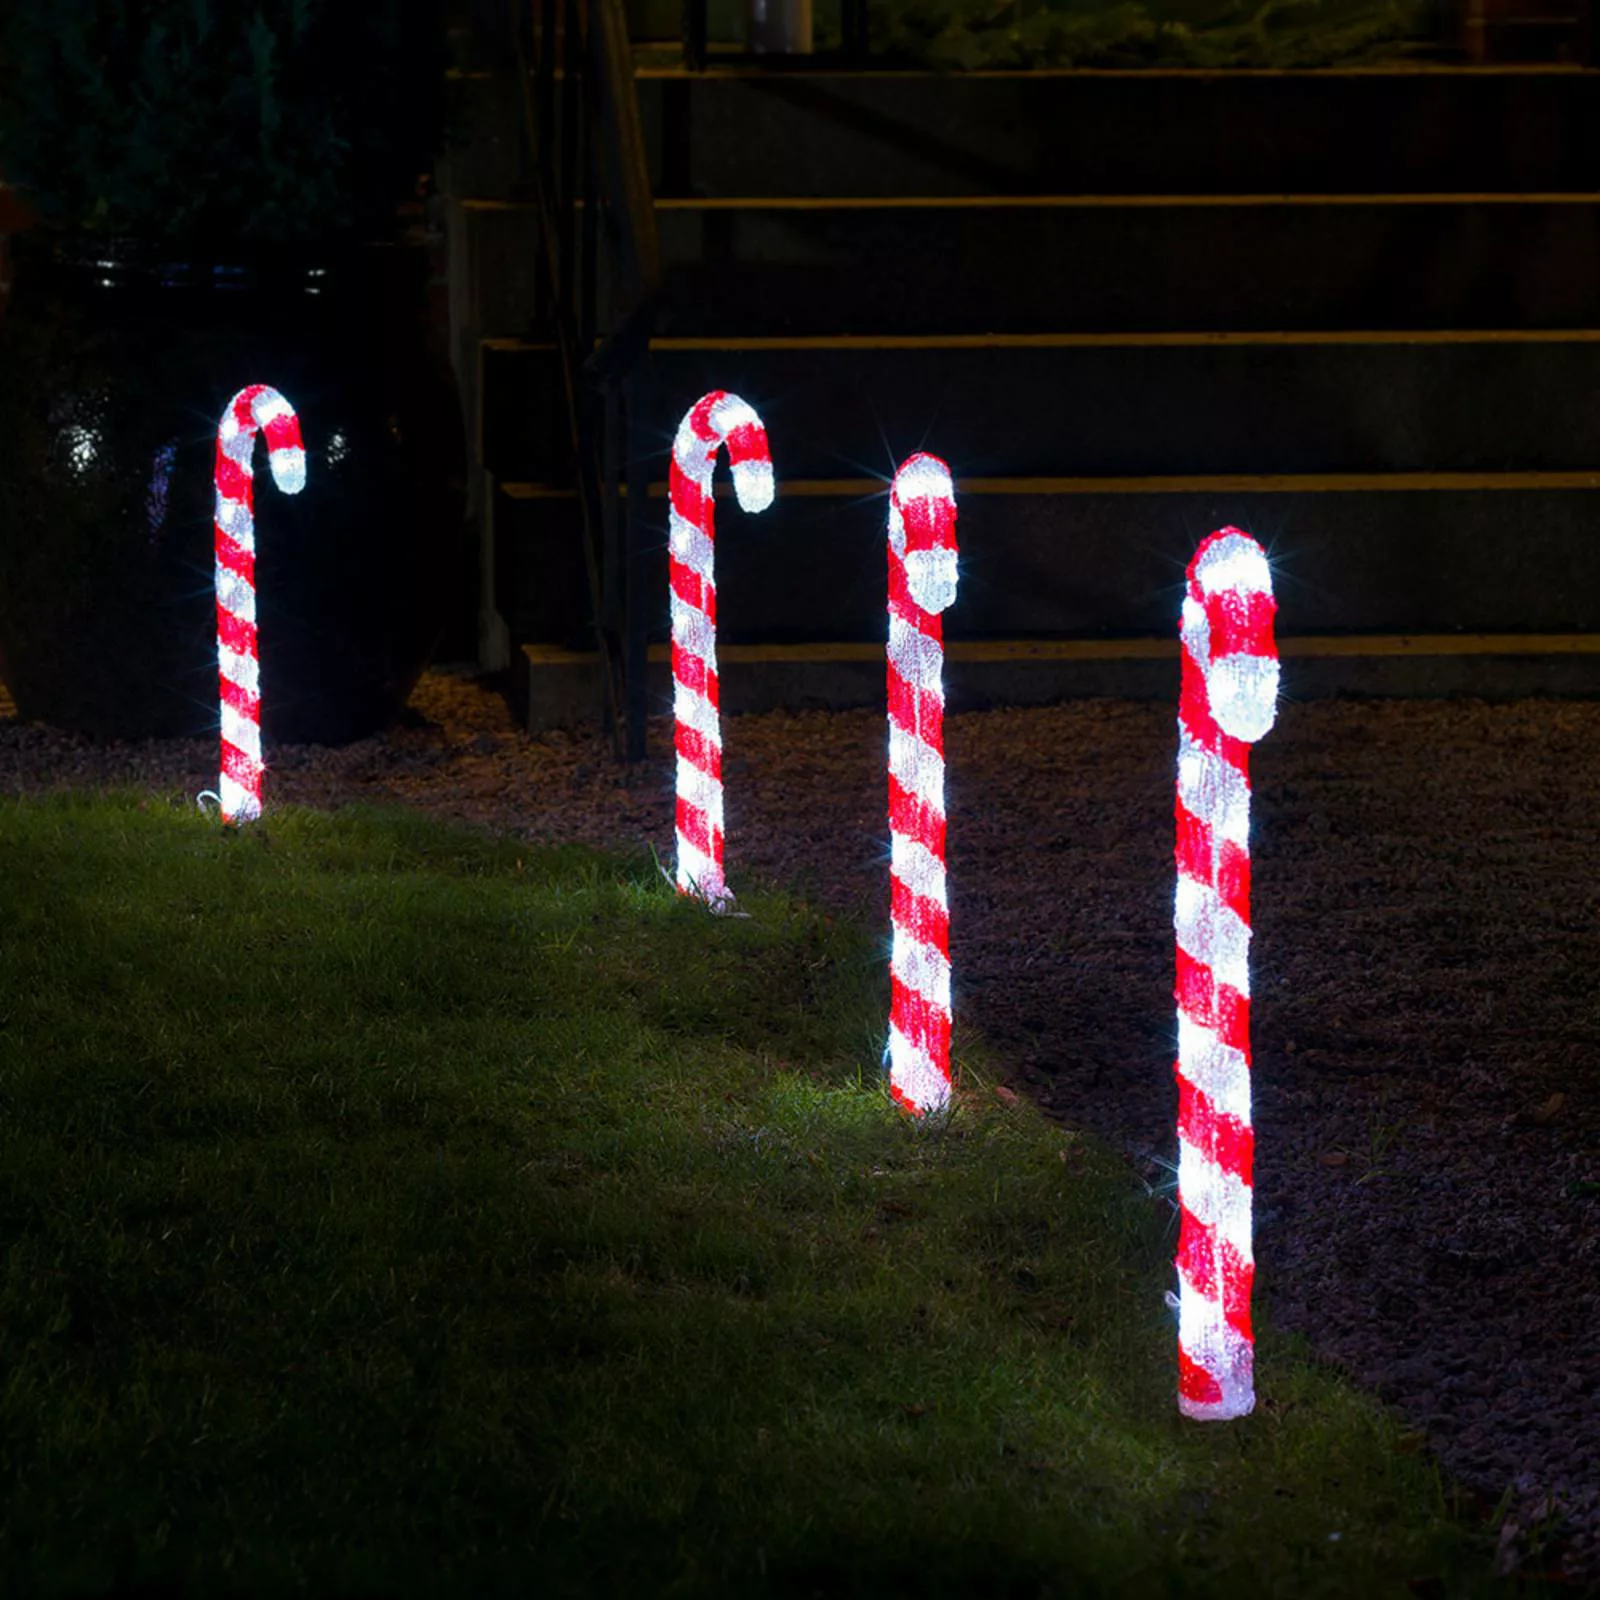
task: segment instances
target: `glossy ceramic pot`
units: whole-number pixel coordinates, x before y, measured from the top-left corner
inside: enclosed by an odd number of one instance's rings
[[[232,395],[252,382],[274,386],[298,412],[307,453],[307,486],[292,498],[275,489],[261,441],[255,456],[256,580],[263,730],[267,740],[342,743],[379,731],[396,715],[430,656],[464,560],[464,449],[454,383],[428,316],[428,251],[408,246],[361,249],[322,259],[160,262],[129,248],[55,246],[21,254],[0,339],[0,671],[23,716],[106,739],[203,735],[218,726],[212,515],[215,430]]]

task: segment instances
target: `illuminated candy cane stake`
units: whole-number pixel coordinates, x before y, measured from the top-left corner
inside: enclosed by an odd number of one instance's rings
[[[253,452],[258,430],[265,433],[273,479],[283,493],[297,494],[306,482],[306,464],[298,418],[289,403],[269,385],[251,385],[233,396],[219,424],[215,460],[215,583],[221,704],[221,742],[220,811],[225,824],[256,819],[261,815],[262,765],[260,734],[260,692],[254,575]]]
[[[764,511],[774,500],[774,477],[765,430],[756,412],[737,395],[715,390],[701,398],[685,415],[675,437],[670,473],[669,571],[676,752],[676,881],[679,892],[697,895],[716,911],[732,905],[724,874],[724,816],[719,682],[716,651],[713,469],[718,448],[726,444],[737,501],[746,512]]]
[[[1261,547],[1248,535],[1229,526],[1204,539],[1190,564],[1182,617],[1182,675],[1177,776],[1175,925],[1177,949],[1179,1136],[1179,1406],[1186,1417],[1219,1420],[1242,1416],[1253,1410],[1253,1336],[1251,1327],[1253,1155],[1249,1026],[1249,749],[1274,723],[1279,678],[1270,569]]]
[[[888,630],[889,805],[892,892],[891,1011],[887,1052],[892,1098],[918,1117],[945,1107],[950,1097],[951,993],[945,855],[946,826],[943,739],[943,654],[941,613],[954,601],[957,584],[956,509],[951,475],[944,461],[920,452],[901,464],[891,487],[888,534]]]

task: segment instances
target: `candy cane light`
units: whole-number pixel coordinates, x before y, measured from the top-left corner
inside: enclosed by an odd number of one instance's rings
[[[953,602],[957,586],[956,508],[951,474],[944,461],[920,452],[902,463],[891,486],[888,526],[888,776],[891,841],[891,1011],[887,1050],[891,1096],[917,1117],[944,1108],[950,1099],[951,993],[945,847],[946,842],[942,614]]]
[[[1249,535],[1229,526],[1203,540],[1189,566],[1182,612],[1182,672],[1177,773],[1175,930],[1177,947],[1179,1199],[1179,1407],[1191,1419],[1218,1420],[1244,1416],[1254,1408],[1251,1308],[1253,1160],[1249,1023],[1250,865],[1248,747],[1274,724],[1279,680],[1271,573],[1263,550]]]
[[[737,395],[717,390],[703,396],[683,417],[675,438],[670,469],[669,575],[676,752],[676,884],[681,893],[696,895],[717,911],[733,905],[724,872],[724,816],[719,682],[716,649],[713,470],[718,449],[726,445],[736,496],[745,512],[767,510],[774,498],[774,477],[765,429],[756,411]]]
[[[254,571],[253,471],[252,457],[258,431],[265,435],[271,474],[280,491],[298,494],[306,482],[306,461],[298,419],[292,407],[275,389],[257,383],[239,391],[228,404],[218,427],[215,460],[215,582],[221,710],[220,813],[226,824],[260,817],[263,773],[260,733],[260,685]]]

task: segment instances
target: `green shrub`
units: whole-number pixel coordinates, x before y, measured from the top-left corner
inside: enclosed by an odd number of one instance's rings
[[[874,47],[909,63],[947,69],[1190,67],[1195,68],[1298,68],[1354,64],[1429,52],[1437,23],[1435,0],[922,0],[920,0],[898,0],[873,8]]]
[[[0,167],[48,223],[166,246],[241,242],[267,246],[383,229],[426,166],[439,130],[444,60],[442,17],[429,0],[52,0],[0,9]]]

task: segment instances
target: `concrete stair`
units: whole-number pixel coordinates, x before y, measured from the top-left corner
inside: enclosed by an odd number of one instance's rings
[[[1579,637],[1600,626],[1600,548],[1586,536],[1600,483],[1600,76],[1585,71],[1447,71],[1217,75],[645,74],[640,82],[667,274],[667,303],[653,353],[653,504],[661,504],[671,432],[683,409],[709,387],[736,389],[760,409],[771,434],[781,499],[762,519],[720,512],[718,571],[729,705],[882,693],[854,652],[881,646],[884,494],[895,463],[920,446],[951,460],[960,493],[964,585],[946,634],[979,654],[950,661],[955,699],[1170,689],[1170,642],[1185,561],[1201,534],[1231,520],[1263,537],[1277,566],[1289,693],[1600,690],[1600,660]],[[480,455],[498,611],[525,660],[530,714],[548,720],[592,715],[581,650],[587,623],[571,488],[561,481],[554,355],[525,331],[534,221],[511,193],[462,198]]]

